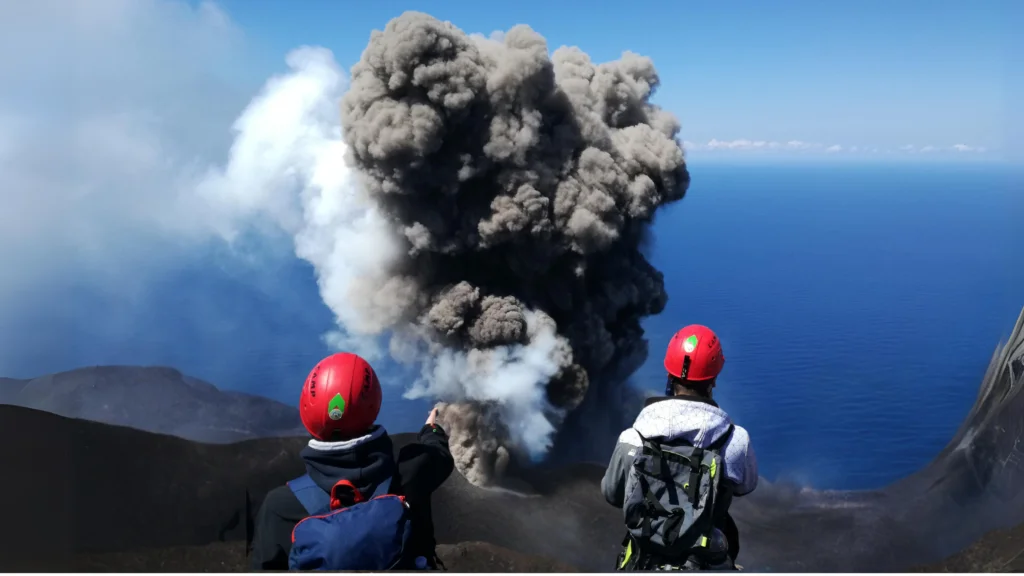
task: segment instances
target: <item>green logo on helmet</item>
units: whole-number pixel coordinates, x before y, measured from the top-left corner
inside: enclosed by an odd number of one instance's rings
[[[691,335],[684,341],[683,346],[684,352],[688,353],[692,353],[697,347],[698,339],[696,335]]]
[[[328,407],[329,410],[328,415],[331,420],[338,420],[342,417],[345,407],[345,402],[343,398],[340,394],[336,394],[330,401]]]

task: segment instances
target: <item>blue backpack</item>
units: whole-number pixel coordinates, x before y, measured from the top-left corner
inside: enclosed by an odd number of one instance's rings
[[[333,487],[331,494],[325,493],[308,474],[287,483],[291,490],[310,515],[296,524],[292,533],[292,545],[289,557],[289,570],[372,571],[413,568],[407,560],[406,550],[411,528],[408,506],[403,497],[389,493],[391,482],[390,477],[377,487],[369,499],[364,500],[359,492],[350,482],[343,480]],[[347,500],[355,503],[345,506],[340,498],[346,490],[352,494]]]

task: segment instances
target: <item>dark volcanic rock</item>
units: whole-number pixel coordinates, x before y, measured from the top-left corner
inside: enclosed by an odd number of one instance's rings
[[[244,540],[243,541],[217,542],[201,546],[180,546],[157,549],[148,549],[124,552],[93,554],[76,554],[73,560],[71,569],[80,572],[140,572],[144,573],[161,572],[186,573],[193,572],[249,572],[246,560],[246,548]]]
[[[24,562],[51,565],[56,569],[70,561],[72,553],[129,550],[137,548],[203,544],[246,537],[245,506],[247,492],[257,503],[273,488],[304,471],[295,455],[305,440],[301,438],[270,438],[230,444],[201,444],[174,437],[57,416],[46,412],[0,405],[0,461],[3,465],[0,481],[0,532],[0,569],[12,569]]]
[[[224,542],[202,546],[155,549],[124,553],[112,553],[77,556],[74,563],[76,571],[107,572],[248,572],[244,542]],[[438,545],[438,554],[448,572],[579,572],[577,568],[546,557],[531,556],[482,542],[467,542],[453,545]]]
[[[230,571],[243,569],[247,518],[270,489],[303,472],[297,454],[305,438],[266,438],[228,445],[200,444],[177,438],[85,421],[69,419],[34,410],[0,406],[0,461],[5,464],[0,480],[0,523],[5,537],[0,540],[0,571]],[[622,530],[620,512],[604,503],[599,491],[600,466],[580,465],[549,471],[535,471],[518,482],[524,493],[478,488],[455,474],[434,497],[435,527],[445,562],[458,571],[559,571],[573,569],[607,572],[614,560]],[[1013,531],[992,533],[961,555],[929,567],[938,571],[1018,566],[1013,554],[1024,528]],[[786,550],[821,554],[821,541],[804,542],[775,538],[755,527],[743,534],[743,543],[772,541]],[[768,509],[769,526],[786,524],[786,513]],[[799,502],[788,514],[793,523],[809,512]],[[394,435],[396,450],[412,439],[411,434]],[[838,537],[823,523],[819,537]],[[892,563],[896,569],[906,569],[907,563]],[[916,530],[927,534],[929,526],[919,525]]]
[[[547,557],[527,555],[484,542],[465,542],[453,545],[439,545],[438,554],[447,570],[458,572],[579,572],[578,568]]]
[[[202,546],[218,542],[245,541],[247,514],[255,512],[267,492],[304,472],[298,453],[307,438],[268,438],[229,444],[199,444],[175,437],[57,416],[46,412],[0,405],[0,436],[9,439],[0,444],[0,462],[4,462],[4,474],[0,476],[0,530],[10,535],[0,539],[0,570],[86,570],[77,564],[83,556],[126,552],[125,562],[148,563],[177,562],[171,548]],[[531,556],[547,556],[589,570],[605,570],[614,559],[621,534],[619,512],[603,502],[598,489],[600,469],[586,466],[542,473],[523,481],[530,494],[478,488],[455,474],[433,498],[436,536],[441,545],[480,541]],[[396,451],[414,438],[410,434],[393,435]],[[214,558],[210,552],[195,551],[196,558]],[[221,570],[216,566],[189,570]],[[507,565],[518,565],[518,560],[505,560]]]
[[[991,531],[972,545],[940,562],[917,567],[911,571],[917,572],[953,572],[957,573],[970,572],[1024,572],[1024,523],[1011,529]]]
[[[139,554],[136,565],[171,565],[177,553],[166,550],[245,540],[247,515],[255,510],[268,490],[303,472],[297,455],[305,438],[267,438],[228,444],[199,444],[176,437],[73,419],[19,407],[0,406],[0,524],[0,569],[57,570],[75,568],[84,555],[115,553]],[[1024,313],[1006,346],[999,348],[982,383],[977,402],[948,446],[926,468],[890,486],[873,491],[816,491],[763,483],[754,494],[734,501],[733,513],[741,531],[740,563],[752,571],[902,571],[911,566],[932,563],[935,570],[1012,569],[1020,564],[1021,528],[989,534],[991,530],[1019,525],[1024,516]],[[433,509],[438,542],[468,566],[541,566],[511,553],[549,559],[592,572],[611,569],[623,531],[621,512],[605,503],[600,493],[601,466],[574,465],[551,469],[516,470],[510,489],[482,489],[456,474],[434,495]],[[156,374],[197,398],[222,394],[173,371],[135,373],[119,368],[109,373],[99,370],[71,385],[57,375],[18,392],[67,411],[91,401],[89,381],[106,390],[150,388],[105,381],[126,375],[142,378]],[[199,550],[191,570],[223,570],[231,561]],[[136,416],[129,403],[108,405],[108,412],[131,421]],[[393,436],[397,450],[413,437],[401,434]],[[172,428],[176,422],[155,420]],[[962,554],[940,561],[966,547]],[[173,397],[161,402],[174,407]]]
[[[244,542],[220,542],[203,546],[142,550],[137,552],[79,555],[74,562],[74,570],[95,572],[247,572]],[[965,550],[941,562],[912,568],[911,572],[945,573],[982,572],[1024,572],[1024,524],[1013,529],[991,532]],[[447,569],[454,572],[576,572],[577,568],[547,557],[531,556],[482,542],[467,542],[453,545],[439,545],[438,552]]]

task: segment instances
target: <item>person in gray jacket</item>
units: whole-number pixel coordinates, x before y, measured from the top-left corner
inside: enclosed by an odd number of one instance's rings
[[[683,446],[700,453],[713,450],[720,454],[722,469],[711,514],[717,547],[728,551],[728,569],[734,569],[739,547],[737,527],[727,512],[732,497],[747,495],[758,486],[757,461],[747,430],[733,424],[730,417],[713,399],[713,390],[725,361],[720,342],[715,333],[705,326],[690,325],[677,332],[669,343],[664,362],[668,377],[666,396],[648,399],[632,427],[621,433],[601,485],[604,496],[611,505],[621,508],[626,504],[627,524],[632,510],[627,499],[642,499],[634,474],[630,474],[639,453],[649,454],[644,449],[645,443],[653,442],[666,445]],[[618,568],[623,570],[632,551],[627,538]],[[674,483],[683,487],[688,478],[677,478]],[[688,567],[672,566],[678,570]]]

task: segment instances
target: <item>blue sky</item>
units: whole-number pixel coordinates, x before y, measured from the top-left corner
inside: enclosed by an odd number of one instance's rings
[[[254,79],[283,69],[283,54],[301,44],[329,47],[345,68],[357,60],[371,31],[405,10],[420,10],[453,22],[465,31],[486,33],[526,22],[547,38],[552,48],[566,44],[577,45],[598,61],[614,59],[625,49],[653,57],[663,81],[657,100],[679,116],[691,151],[734,156],[775,143],[777,155],[823,153],[832,145],[841,148],[835,156],[884,157],[885,150],[897,158],[950,157],[1000,159],[1011,153],[1019,157],[1020,115],[1011,109],[1020,96],[1020,57],[1011,50],[1009,30],[1020,25],[1024,4],[1009,1],[863,0],[852,2],[796,0],[779,1],[685,2],[677,0],[637,2],[523,0],[517,2],[487,3],[464,0],[350,2],[323,0],[224,0],[218,3],[240,27],[255,56],[250,62]]]
[[[571,2],[560,0],[489,3],[452,0],[419,3],[376,0],[224,0],[212,6],[203,0],[0,0],[0,219],[0,259],[10,273],[0,275],[0,341],[24,338],[17,322],[36,313],[61,313],[49,296],[67,287],[94,291],[110,304],[108,329],[134,335],[137,318],[149,319],[145,296],[173,271],[194,266],[206,249],[251,231],[258,242],[231,244],[232,254],[253,276],[244,280],[271,295],[276,264],[302,248],[300,258],[347,281],[345,262],[374,266],[381,246],[369,220],[347,221],[358,187],[344,163],[337,104],[343,90],[334,60],[325,58],[288,72],[285,57],[300,45],[327,46],[345,69],[357,61],[372,31],[409,8],[429,12],[470,32],[488,33],[526,22],[548,38],[550,46],[577,45],[601,62],[631,50],[653,57],[664,82],[657,101],[680,117],[692,168],[698,156],[730,162],[814,158],[997,161],[1009,150],[1021,159],[1020,62],[1024,49],[1008,32],[1019,29],[1024,3],[850,0],[730,2]],[[203,302],[173,312],[201,334],[231,334],[229,320]],[[342,325],[356,312],[344,286],[324,281],[320,295]],[[274,300],[283,307],[297,299],[288,295]]]
[[[713,160],[751,163],[832,159],[903,162],[1024,160],[1021,74],[1024,40],[1009,33],[1023,28],[1024,0],[881,0],[672,1],[534,0],[494,3],[459,0],[218,0],[25,0],[0,3],[0,171],[0,259],[19,274],[0,276],[0,298],[75,268],[109,272],[127,270],[126,258],[157,270],[156,248],[139,238],[170,244],[183,259],[197,242],[230,234],[232,225],[207,208],[209,186],[222,176],[231,181],[240,221],[281,214],[263,201],[292,202],[287,186],[305,149],[284,139],[307,137],[298,105],[274,109],[266,125],[248,120],[280,156],[277,163],[261,161],[235,175],[246,182],[237,183],[223,174],[240,139],[239,121],[272,77],[292,73],[285,57],[299,46],[323,46],[333,51],[329,77],[357,62],[372,32],[410,8],[428,12],[471,32],[487,34],[525,22],[547,38],[551,48],[576,44],[598,62],[612,60],[628,49],[652,57],[663,79],[657,101],[680,117],[690,167]],[[336,103],[341,97],[342,85],[323,86],[317,97]],[[340,130],[340,118],[324,115],[322,130]],[[127,274],[115,284],[129,291],[138,274]],[[54,210],[74,216],[53,227]]]

